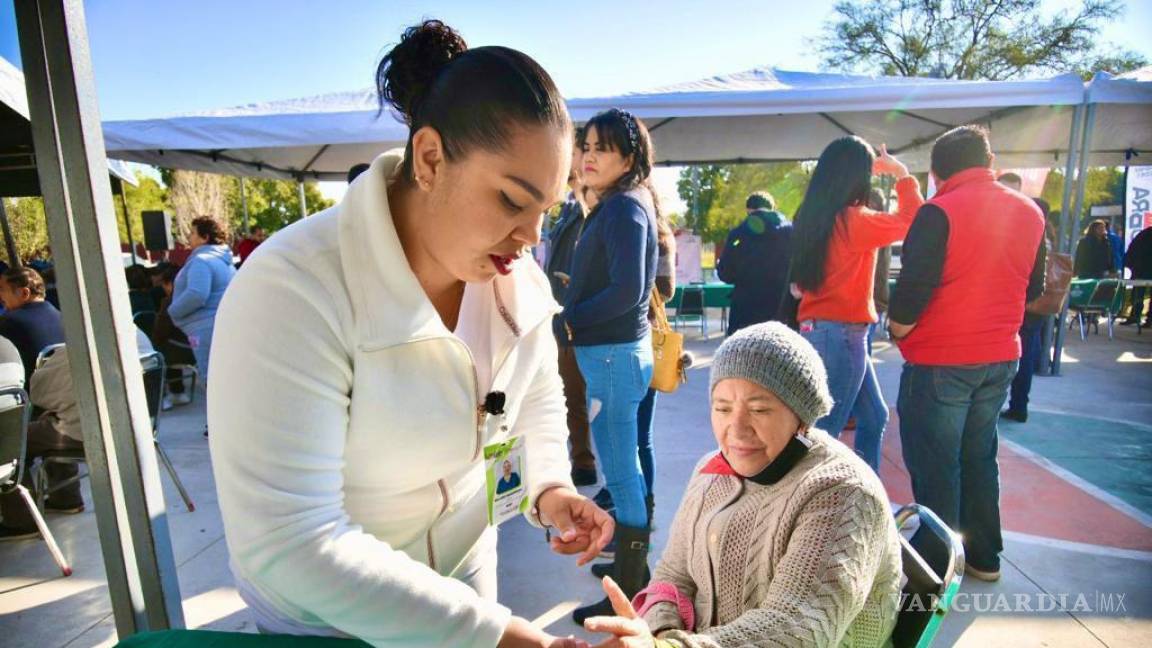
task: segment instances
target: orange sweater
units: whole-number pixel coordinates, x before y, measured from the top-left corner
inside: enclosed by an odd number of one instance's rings
[[[838,220],[828,244],[823,286],[815,292],[803,291],[798,313],[798,321],[821,320],[849,323],[875,323],[878,319],[873,302],[873,289],[877,250],[904,238],[919,208],[924,202],[918,182],[914,177],[908,176],[895,183],[899,210],[894,214],[881,213],[861,206],[848,207]]]

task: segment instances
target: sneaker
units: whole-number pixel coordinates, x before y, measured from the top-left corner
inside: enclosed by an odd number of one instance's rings
[[[1026,423],[1028,419],[1028,415],[1026,411],[1021,411],[1008,409],[1000,413],[1000,418],[1015,421],[1021,423]]]
[[[168,396],[164,396],[161,403],[161,411],[168,411],[172,409],[173,405],[171,398]]]
[[[179,393],[171,393],[170,397],[172,405],[186,405],[191,403],[192,401],[190,394],[186,392],[181,392]]]
[[[965,565],[965,574],[981,581],[988,582],[996,582],[1000,579],[1001,573],[999,570],[989,571],[980,570],[975,568],[970,565]]]
[[[597,472],[595,468],[584,468],[574,467],[571,472],[571,476],[575,486],[579,487],[584,486],[594,486],[598,481]]]
[[[28,539],[33,539],[39,537],[39,531],[35,528],[28,530],[9,527],[0,524],[0,541],[16,541]]]

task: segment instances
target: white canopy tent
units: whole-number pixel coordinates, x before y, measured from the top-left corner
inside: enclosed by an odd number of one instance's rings
[[[932,139],[952,126],[967,123],[987,124],[1002,166],[1047,166],[1064,164],[1075,107],[1086,102],[1086,86],[1074,75],[1019,81],[969,81],[808,73],[762,68],[655,90],[607,97],[569,100],[574,119],[581,121],[613,105],[640,115],[653,131],[659,164],[815,159],[829,140],[849,132],[887,145],[902,155],[914,169],[925,170]],[[241,175],[302,179],[339,180],[353,166],[406,141],[406,127],[387,111],[380,114],[373,91],[367,90],[255,104],[179,117],[104,123],[105,136],[110,156],[163,166]],[[1147,120],[1146,79],[1100,79],[1099,98],[1139,105],[1100,113],[1089,159],[1093,165],[1123,164],[1127,149],[1149,150],[1148,128],[1136,128],[1133,121]]]

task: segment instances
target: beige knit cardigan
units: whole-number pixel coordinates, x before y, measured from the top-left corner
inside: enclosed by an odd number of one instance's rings
[[[669,582],[695,603],[696,633],[686,632],[673,603],[657,603],[644,616],[653,633],[675,645],[695,648],[785,646],[886,646],[895,623],[900,588],[901,562],[897,532],[884,488],[875,473],[849,449],[820,430],[811,430],[808,435],[813,444],[806,456],[776,484],[762,485],[733,476],[700,473],[701,467],[716,454],[712,452],[698,463],[670,530],[669,542],[653,574],[653,580]]]

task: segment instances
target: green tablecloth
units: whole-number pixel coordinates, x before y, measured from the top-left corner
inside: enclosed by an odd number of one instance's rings
[[[690,284],[693,286],[703,286],[704,294],[704,306],[710,308],[729,308],[731,305],[731,294],[733,289],[733,285],[725,283],[719,283],[696,284]],[[683,292],[683,286],[677,286],[676,290],[672,299],[667,306],[670,308],[676,308],[680,303]]]
[[[367,647],[368,644],[356,639],[345,639],[326,637],[313,637],[282,635],[268,635],[198,630],[170,630],[137,634],[118,643],[117,648],[356,648]]]

